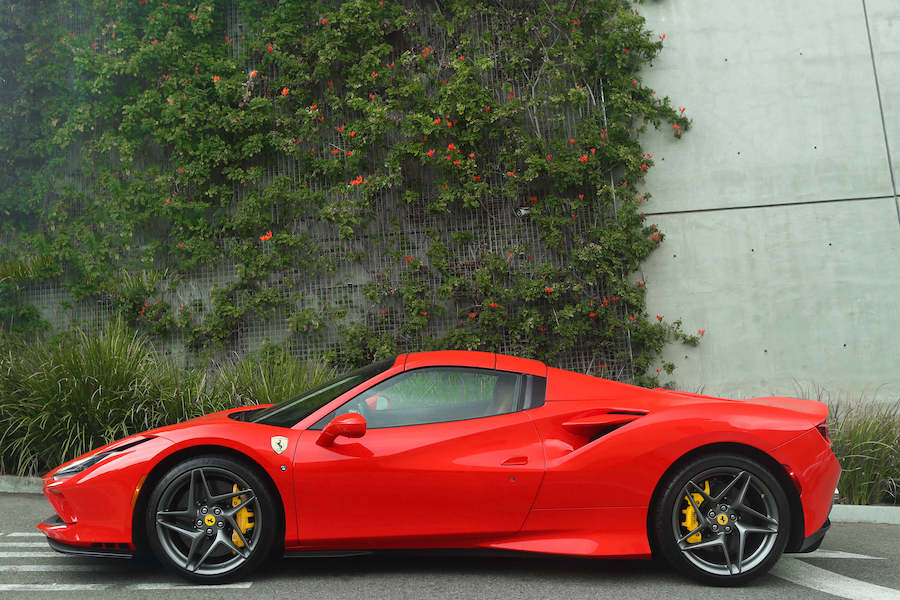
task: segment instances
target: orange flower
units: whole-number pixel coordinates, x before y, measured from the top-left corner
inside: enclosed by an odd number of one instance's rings
[[[469,317],[473,319],[477,317],[478,315],[478,313],[474,312],[470,312],[468,315]]]
[[[659,241],[659,234],[657,233],[653,233],[651,237],[651,240],[658,243]]]
[[[433,121],[434,124],[439,124],[441,121],[441,119],[439,118],[435,118]]]
[[[272,45],[268,45],[267,47],[267,51],[269,52],[273,52],[273,47]]]
[[[326,25],[328,22],[327,18],[322,18],[321,20],[321,24],[324,25]]]
[[[282,89],[281,94],[283,96],[285,96],[289,94],[289,89],[285,87],[285,88]]]
[[[369,95],[369,99],[372,100],[374,100],[375,97],[373,93],[370,93]]]
[[[548,294],[553,292],[553,288],[551,287],[546,287],[544,291],[546,292],[544,293],[548,293]]]
[[[515,172],[513,171],[509,171],[505,174],[510,177],[514,177],[515,176]]]
[[[472,159],[475,157],[475,153],[473,152],[468,155],[468,156],[471,160]]]
[[[355,137],[355,135],[356,135],[354,131],[350,131],[349,134],[350,137]]]
[[[343,131],[345,127],[343,125],[341,126],[337,126],[336,129],[338,131]]]
[[[474,178],[474,181],[478,182],[482,179],[480,175],[476,175],[472,178]]]
[[[588,155],[582,155],[578,160],[578,162],[584,163],[588,161]]]
[[[270,230],[263,235],[259,236],[260,241],[266,241],[271,239],[272,237],[272,231]]]
[[[250,72],[250,77],[253,78],[257,77],[258,73],[256,70],[254,70]]]
[[[593,318],[597,316],[597,313],[593,312],[590,312],[589,315],[589,317]]]
[[[583,200],[584,196],[583,192],[582,194],[578,194],[578,196],[579,200]]]
[[[214,82],[218,82],[220,81],[220,77],[218,76],[214,76]]]
[[[499,306],[498,303],[494,302],[492,302],[488,305],[492,308],[497,308]]]
[[[461,161],[457,160],[456,160],[452,162],[454,163],[453,164],[457,166],[461,164]]]
[[[373,78],[375,78],[379,75],[377,73],[373,71],[371,74],[372,79]]]
[[[662,321],[664,317],[661,315],[657,314],[656,316],[657,320],[661,322]]]
[[[455,145],[453,143],[449,143],[447,147],[448,150],[452,150],[455,149]]]
[[[702,335],[701,336],[705,334],[705,329],[698,329],[698,335]]]
[[[406,256],[404,260],[408,263],[412,261],[413,260],[413,256],[409,255],[411,256]]]

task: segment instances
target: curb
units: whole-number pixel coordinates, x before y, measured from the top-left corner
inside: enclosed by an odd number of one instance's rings
[[[843,505],[837,504],[833,506],[830,514],[830,518],[833,522],[842,523],[876,523],[883,524],[900,525],[900,506],[893,506],[877,505],[873,506],[863,505]]]
[[[0,475],[0,493],[29,493],[38,494],[42,493],[43,481],[40,477],[24,477],[5,475]]]

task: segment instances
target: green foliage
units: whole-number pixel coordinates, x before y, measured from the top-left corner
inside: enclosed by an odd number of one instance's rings
[[[115,320],[99,335],[80,330],[62,336],[41,338],[29,343],[5,341],[0,350],[0,473],[37,474],[101,445],[136,432],[215,411],[247,404],[277,402],[324,382],[332,374],[319,363],[300,363],[281,350],[266,347],[261,355],[220,365],[211,372],[178,367],[158,355],[147,338]]]
[[[900,402],[880,403],[859,401],[853,404],[834,404],[830,405],[829,434],[833,443],[833,450],[843,468],[838,487],[841,501],[851,504],[870,504],[883,502],[896,504],[900,496],[897,491],[900,486]]]
[[[397,351],[441,347],[507,350],[553,362],[560,354],[581,348],[615,350],[627,337],[631,349],[615,359],[633,366],[637,383],[657,384],[652,368],[666,340],[697,342],[677,325],[647,319],[643,287],[631,275],[664,237],[642,218],[639,185],[654,160],[640,148],[639,136],[648,125],[670,127],[678,137],[691,123],[642,82],[640,69],[662,49],[662,40],[645,29],[643,19],[627,0],[534,1],[450,0],[441,4],[371,0],[272,3],[261,0],[238,1],[245,33],[226,34],[226,0],[180,3],[58,0],[54,10],[33,10],[26,0],[10,0],[0,22],[0,59],[13,66],[0,95],[0,225],[19,252],[51,265],[42,276],[62,273],[75,296],[106,298],[127,323],[157,337],[180,332],[192,351],[223,349],[246,322],[288,309],[292,336],[317,335],[321,323],[339,321],[344,345],[331,356],[338,364],[357,364]],[[332,238],[360,238],[375,214],[375,201],[390,191],[424,214],[447,215],[448,230],[434,234],[429,251],[405,263],[396,247],[372,250],[397,254],[397,287],[374,278],[365,289],[373,304],[361,308],[307,301],[279,293],[297,279],[316,279],[361,256],[332,254],[298,221],[324,227]],[[547,252],[525,247],[486,251],[452,219],[485,210],[498,195],[522,200]],[[157,301],[163,285],[224,262],[235,267],[236,280],[212,291],[210,305],[176,306]],[[451,315],[451,329],[436,340],[428,333],[436,318]],[[269,177],[280,160],[296,163],[297,177]],[[372,325],[386,314],[399,315],[389,333]],[[66,27],[63,14],[79,14],[79,29]],[[598,364],[599,374],[617,376]]]

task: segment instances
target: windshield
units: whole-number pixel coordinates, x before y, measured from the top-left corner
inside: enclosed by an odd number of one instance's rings
[[[396,359],[392,358],[374,363],[342,375],[295,398],[272,406],[255,413],[249,420],[252,422],[290,428],[306,417],[332,400],[361,383],[389,369],[394,364]]]

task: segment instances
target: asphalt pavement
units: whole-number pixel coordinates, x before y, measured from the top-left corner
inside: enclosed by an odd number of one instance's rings
[[[702,586],[653,561],[625,561],[533,556],[474,556],[393,554],[350,557],[285,559],[271,563],[246,581],[224,586],[193,586],[151,563],[117,559],[93,559],[61,555],[51,551],[34,526],[53,512],[44,497],[32,494],[0,494],[0,598],[29,598],[140,599],[288,598],[347,599],[488,599],[638,599],[695,600],[714,596],[717,600],[817,600],[833,598],[856,600],[900,600],[900,526],[863,523],[835,523],[817,553],[784,556],[770,573],[745,588],[716,589]]]

